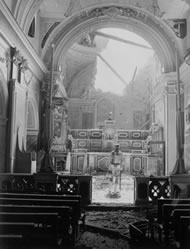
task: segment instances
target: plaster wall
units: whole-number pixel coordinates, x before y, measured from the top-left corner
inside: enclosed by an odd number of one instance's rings
[[[35,19],[35,33],[34,37],[32,37],[28,36],[28,40],[29,40],[32,46],[36,52],[38,54],[39,54],[40,48],[40,21],[39,10],[34,17]]]
[[[8,48],[8,46],[4,40],[0,36],[0,142],[1,140],[0,147],[0,172],[4,172],[5,170],[5,163],[6,145],[6,141],[7,123],[7,116],[8,96],[8,92],[7,79],[7,75],[6,56],[6,52]]]
[[[13,2],[17,2],[16,1],[10,0],[6,0],[6,2],[5,2],[7,6],[10,10],[11,12],[13,9]]]
[[[68,124],[71,129],[90,129],[95,128],[95,123],[94,125],[95,120],[95,116],[94,118],[95,112],[95,105],[94,101],[85,100],[79,99],[69,99],[68,106]],[[87,118],[87,120],[84,120],[84,118]]]
[[[162,98],[160,99],[159,99],[155,105],[155,123],[160,125],[163,126],[164,126],[165,120],[165,110],[164,99]]]

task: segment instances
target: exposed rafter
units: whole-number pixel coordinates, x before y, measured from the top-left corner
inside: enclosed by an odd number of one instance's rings
[[[108,63],[102,55],[98,54],[98,56],[108,67],[112,72],[113,73],[114,73],[119,80],[125,85],[129,84],[120,76],[120,74]]]
[[[152,48],[145,45],[134,42],[127,40],[111,35],[97,31],[95,33],[96,35],[108,38],[114,40],[125,43],[125,44],[129,44],[131,45],[140,47],[146,49],[152,50]]]

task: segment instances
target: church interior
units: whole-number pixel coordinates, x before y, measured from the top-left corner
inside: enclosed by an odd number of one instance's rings
[[[0,181],[0,243],[3,249],[13,249],[6,245],[6,241],[17,240],[26,245],[34,237],[46,238],[51,237],[55,244],[52,248],[116,248],[109,245],[103,245],[76,246],[82,229],[91,229],[116,236],[115,228],[91,226],[89,221],[99,220],[98,212],[106,211],[108,216],[116,211],[112,218],[116,217],[116,221],[120,220],[121,213],[129,218],[124,225],[129,234],[117,232],[126,242],[118,248],[131,248],[129,241],[138,242],[147,239],[155,243],[155,249],[166,244],[170,248],[187,248],[190,244],[188,237],[190,233],[190,50],[190,0],[11,0],[1,0],[0,5]],[[119,145],[119,152],[122,156],[122,166],[119,174],[115,177],[112,169],[110,177],[111,153],[115,150],[115,145]],[[143,57],[139,49],[150,52],[150,55],[140,68],[135,67],[127,80],[116,67],[117,63],[129,74],[129,65],[134,60],[137,64]],[[106,52],[111,41],[117,43],[117,49],[110,49],[108,53],[115,52],[115,58],[111,61],[107,59]],[[96,86],[101,63],[103,78],[99,85],[107,84],[106,92]],[[128,46],[131,50],[132,58],[123,50],[123,58],[119,58],[119,47]],[[118,195],[109,194],[113,179],[117,179]],[[115,82],[115,91],[110,91],[111,83],[106,76],[107,69]],[[142,39],[130,40],[130,34]],[[128,36],[117,35],[125,31]],[[123,94],[116,94],[120,89]],[[115,165],[121,164],[115,161]]]

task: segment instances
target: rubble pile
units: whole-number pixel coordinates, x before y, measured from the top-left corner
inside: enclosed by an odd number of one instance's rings
[[[76,245],[76,249],[116,249],[125,249],[136,248],[136,244],[134,248],[127,239],[127,237],[129,234],[129,224],[138,220],[144,219],[146,215],[146,211],[144,210],[139,211],[129,210],[130,211],[122,210],[118,210],[116,211],[86,211],[86,217],[85,222],[86,226],[82,232],[80,237]],[[143,248],[152,248],[150,244]],[[88,229],[90,227],[93,229]],[[102,233],[102,228],[104,229]],[[115,234],[113,233],[115,230]],[[140,248],[142,248],[140,244]]]
[[[119,211],[88,211],[86,214],[86,224],[94,225],[100,227],[117,231],[120,234],[128,236],[129,234],[129,224],[138,220],[140,220],[144,219],[146,215],[146,210],[139,212],[131,210],[129,211],[121,210],[117,210]]]

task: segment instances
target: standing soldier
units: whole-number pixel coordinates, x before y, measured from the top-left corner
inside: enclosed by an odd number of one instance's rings
[[[112,176],[110,187],[110,194],[113,195],[118,194],[121,187],[121,185],[119,189],[119,185],[121,184],[121,173],[123,169],[123,164],[124,160],[123,159],[123,155],[121,151],[119,149],[119,144],[115,144],[115,150],[111,152],[111,157],[109,171],[111,172]]]

